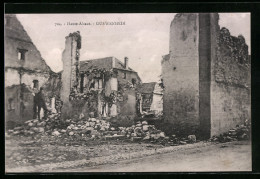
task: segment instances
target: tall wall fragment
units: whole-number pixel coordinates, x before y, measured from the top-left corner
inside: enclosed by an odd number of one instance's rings
[[[212,29],[212,38],[214,43],[211,44],[211,88],[210,92],[211,112],[211,136],[220,134],[240,124],[244,123],[246,119],[251,119],[251,75],[250,77],[251,65],[248,53],[248,46],[246,45],[244,37],[240,35],[237,37],[231,36],[227,28],[223,28],[221,29]]]
[[[199,33],[198,14],[177,14],[171,24],[170,31],[170,53],[165,58],[162,62],[162,72],[163,80],[165,88],[163,99],[163,105],[165,120],[165,122],[169,122],[174,124],[175,128],[173,130],[183,129],[180,133],[187,131],[194,133],[199,125],[199,121],[198,117],[199,113],[199,67],[198,62],[199,58],[198,49],[198,35]]]
[[[70,106],[73,105],[69,102],[69,98],[71,91],[76,90],[77,90],[78,85],[79,73],[78,69],[79,61],[79,51],[81,47],[81,37],[79,33],[79,32],[69,34],[66,38],[65,45],[65,49],[62,54],[63,68],[61,82],[62,80],[62,86],[60,95],[61,99],[63,102],[62,115],[65,116],[70,116],[73,110],[74,109]]]
[[[177,14],[171,24],[170,35],[170,50],[169,55],[164,56],[162,63],[162,74],[165,88],[164,97],[164,113],[166,122],[172,123],[181,134],[189,134],[196,133],[206,138],[223,133],[239,124],[241,124],[247,119],[251,119],[250,110],[250,78],[250,62],[248,52],[248,47],[243,36],[233,37],[226,28],[220,29],[218,22],[219,18],[218,13],[201,13],[199,14],[186,13],[182,14]]]

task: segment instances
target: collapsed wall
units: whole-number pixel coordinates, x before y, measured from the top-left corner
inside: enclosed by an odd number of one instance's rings
[[[229,30],[225,28],[222,28],[217,35],[211,37],[217,38],[216,46],[212,46],[215,52],[212,57],[211,74],[211,92],[210,96],[211,100],[211,136],[217,135],[227,131],[227,130],[236,126],[244,123],[247,119],[251,119],[251,79],[250,72],[251,66],[248,53],[248,46],[246,45],[244,37],[241,34],[237,37],[231,36]]]

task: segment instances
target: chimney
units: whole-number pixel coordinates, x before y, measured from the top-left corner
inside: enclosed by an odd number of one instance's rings
[[[112,68],[115,68],[115,57],[112,57]]]
[[[125,69],[128,69],[128,57],[126,57],[124,58],[125,64]]]

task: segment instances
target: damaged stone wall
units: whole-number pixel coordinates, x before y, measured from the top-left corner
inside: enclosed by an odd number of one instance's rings
[[[21,118],[20,115],[20,96],[21,86],[19,85],[14,84],[14,85],[6,87],[5,88],[5,124],[6,128],[10,128],[14,127],[17,122],[17,121],[21,121],[20,118]]]
[[[46,96],[50,98],[54,97],[59,99],[60,97],[60,93],[62,85],[61,77],[61,73],[50,73],[50,75],[47,82],[43,85],[43,86],[45,90]]]
[[[10,123],[18,123],[33,118],[33,96],[30,90],[33,86],[33,81],[37,79],[39,83],[39,87],[43,86],[49,78],[49,74],[51,71],[49,67],[42,58],[40,53],[35,46],[20,22],[15,15],[6,14],[5,17],[5,78],[5,117],[7,128]]]
[[[154,102],[152,102],[150,110],[153,111],[155,111],[156,116],[157,114],[161,114],[163,110],[163,95],[155,94],[153,94],[153,98],[152,101]]]
[[[212,35],[212,38],[217,39],[215,43],[212,44],[212,54],[211,77],[211,136],[217,135],[227,131],[227,130],[236,126],[244,123],[247,119],[251,119],[251,78],[250,74],[251,68],[251,63],[249,59],[248,51],[248,47],[242,34],[237,37],[231,36],[229,30],[225,28],[220,29],[216,27],[215,31]]]
[[[165,86],[163,99],[164,119],[166,123],[172,123],[174,128],[173,131],[183,133],[187,132],[191,134],[191,133],[195,133],[199,125],[198,113],[199,105],[199,77],[198,54],[198,14],[183,14],[177,14],[171,23],[170,32],[170,54],[165,56],[162,62],[162,75],[164,86]]]
[[[118,85],[117,82],[117,77],[116,79],[117,74],[115,71],[98,68],[95,68],[90,70],[80,72],[80,87],[76,90],[71,91],[69,100],[72,104],[75,101],[79,101],[77,102],[82,103],[83,107],[78,107],[73,111],[77,111],[78,114],[83,113],[87,117],[91,112],[96,117],[105,117],[118,115],[116,109],[113,105],[116,103],[116,98]]]
[[[62,86],[60,95],[61,99],[63,102],[62,113],[63,117],[67,117],[71,116],[74,109],[69,99],[70,93],[75,89],[77,90],[79,74],[78,72],[79,58],[79,50],[81,47],[81,40],[80,36],[78,32],[75,32],[66,37],[65,45],[65,49],[63,52],[62,57],[63,65],[62,78],[61,76],[62,82]]]
[[[120,100],[117,106],[119,115],[126,116],[130,116],[128,117],[132,118],[137,115],[135,114],[137,113],[136,108],[137,99],[136,96],[136,89],[137,85],[141,83],[141,79],[140,81],[138,74],[136,72],[128,71],[121,71],[119,70],[117,79],[119,83],[119,88],[118,88]],[[124,80],[124,73],[126,73],[126,77]],[[131,83],[134,81],[132,81],[134,78],[135,84]]]
[[[14,85],[19,85],[20,83],[19,77],[20,79],[19,71],[15,69],[9,68],[5,68],[5,87],[11,86]]]
[[[153,93],[153,97],[151,106],[150,110],[155,111],[155,114],[160,116],[162,114],[163,110],[163,89],[161,85],[163,83],[156,83]]]
[[[33,81],[38,79],[39,87],[44,86],[48,81],[52,72],[49,67],[42,58],[40,53],[37,49],[19,21],[15,15],[5,15],[5,22],[6,20],[5,29],[5,108],[5,118],[7,126],[9,126],[9,123],[18,123],[23,121],[28,120],[33,118],[33,93],[29,90],[33,88]]]
[[[90,62],[96,65],[94,65],[87,68],[80,68],[79,58],[80,38],[79,31],[66,37],[65,48],[62,57],[63,65],[62,78],[61,99],[63,103],[62,116],[65,118],[71,117],[82,114],[87,117],[91,114],[92,117],[107,118],[122,116],[136,116],[136,96],[134,88],[133,81],[137,84],[141,81],[136,72],[129,70],[124,70],[112,67],[110,68],[99,67],[100,60],[95,64],[95,61]],[[126,87],[128,89],[122,89]]]
[[[32,87],[33,83],[33,80],[38,80],[39,84],[40,87],[44,85],[48,80],[49,76],[49,73],[39,73],[34,71],[28,70],[21,68],[8,68],[8,66],[5,70],[5,87],[15,85],[24,84],[29,87]]]
[[[125,83],[131,82],[132,84],[132,79],[135,79],[136,84],[140,83],[142,81],[139,78],[138,74],[137,73],[137,72],[130,71],[124,70],[118,70],[118,74],[117,77],[118,81],[122,84],[127,84]],[[126,75],[125,79],[124,77],[124,72]]]
[[[135,116],[136,114],[136,106],[132,104],[136,104],[136,93],[134,89],[126,89],[122,94],[121,92],[121,96],[122,100],[118,101],[119,106],[118,104],[117,106],[119,107],[117,107],[119,115],[128,116]]]
[[[231,36],[229,30],[225,28],[222,28],[219,33],[218,40],[217,58],[214,67],[214,72],[215,81],[219,83],[222,83],[243,88],[248,88],[250,83],[250,73],[248,73],[250,66],[248,51],[248,47],[245,42],[245,38],[241,35],[237,37]]]
[[[165,88],[163,100],[164,104],[164,112],[165,122],[171,122],[173,124],[173,130],[182,134],[191,133],[195,133],[205,138],[225,132],[239,124],[242,124],[246,119],[250,119],[250,107],[251,109],[250,92],[250,70],[251,66],[248,54],[248,47],[243,36],[233,37],[226,28],[220,29],[218,22],[219,18],[218,13],[203,13],[201,14],[177,14],[171,24],[170,37],[170,54],[163,57],[162,64],[162,76]]]
[[[46,102],[49,102],[49,98],[54,95],[48,95],[52,93],[53,89],[53,84],[49,84],[50,88],[45,88],[49,81],[51,81],[53,77],[49,74],[43,73],[39,73],[22,69],[18,69],[8,68],[6,69],[5,78],[5,82],[6,80],[5,87],[5,98],[6,98],[5,102],[7,106],[10,105],[10,99],[12,104],[14,107],[15,105],[14,110],[7,110],[6,113],[7,114],[6,119],[10,121],[22,121],[30,119],[34,118],[33,117],[33,95],[31,91],[33,87],[33,80],[38,80],[39,84],[39,87],[44,87],[44,91],[46,98]],[[16,113],[15,115],[13,114],[8,114],[11,113]]]

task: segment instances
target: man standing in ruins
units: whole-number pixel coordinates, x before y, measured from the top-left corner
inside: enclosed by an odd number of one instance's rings
[[[35,98],[36,98],[36,102],[38,110],[37,111],[38,118],[40,121],[40,112],[43,107],[44,113],[44,118],[48,117],[47,116],[47,113],[51,111],[49,109],[48,111],[46,104],[44,95],[43,91],[43,87],[41,87],[39,92],[37,94]]]
[[[37,106],[36,102],[37,104],[36,99],[36,95],[39,91],[39,84],[38,80],[33,80],[33,87],[29,90],[32,92],[33,98],[33,119],[36,119],[37,117]]]

